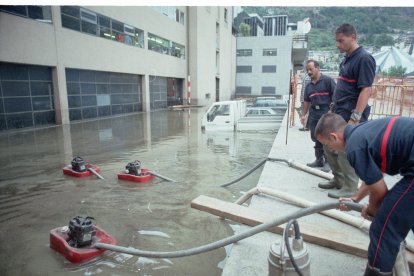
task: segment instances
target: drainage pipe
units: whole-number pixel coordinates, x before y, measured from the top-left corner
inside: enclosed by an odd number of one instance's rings
[[[103,177],[97,172],[92,168],[91,167],[87,169],[100,179],[104,179],[104,177]]]
[[[320,170],[309,167],[301,163],[297,162],[293,160],[289,160],[288,163],[289,166],[294,168],[320,177],[329,180],[333,178],[333,176],[331,173],[327,173]]]
[[[157,177],[165,180],[171,182],[178,182],[174,180],[165,176],[164,176],[152,171],[149,171],[147,172]]]
[[[316,205],[302,209],[292,213],[273,220],[269,222],[258,225],[246,231],[223,239],[215,242],[197,247],[176,251],[162,252],[152,251],[148,251],[126,247],[119,246],[102,243],[97,243],[94,245],[96,248],[109,250],[132,255],[155,258],[176,258],[194,255],[210,251],[236,242],[266,230],[272,227],[283,224],[292,219],[296,219],[305,216],[334,208],[338,208],[340,203],[338,202],[331,202]],[[344,202],[343,204],[349,208],[360,212],[362,209],[362,205],[351,202]]]
[[[281,191],[268,188],[261,187],[257,187],[252,189],[245,193],[245,194],[235,201],[235,203],[240,205],[244,203],[252,197],[253,195],[262,194],[278,198],[286,201],[297,206],[304,208],[317,205],[315,203],[301,198]],[[320,212],[320,213],[348,224],[355,227],[359,228],[365,231],[369,231],[370,226],[371,222],[367,220],[360,217],[353,216],[341,211],[335,210],[328,210]],[[410,239],[406,239],[406,247],[409,251],[414,252],[414,241]]]

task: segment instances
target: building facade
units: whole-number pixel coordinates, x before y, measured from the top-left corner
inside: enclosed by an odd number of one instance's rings
[[[233,53],[235,42],[231,27],[232,9],[227,7],[167,7],[55,6],[0,6],[0,36],[5,39],[0,39],[0,130],[58,124],[66,124],[70,122],[166,108],[173,105],[188,103],[206,105],[218,99],[229,99],[235,89],[234,76],[235,58]],[[187,90],[189,77],[191,76],[191,93]]]
[[[288,95],[290,84],[290,75],[300,68],[301,70],[308,53],[307,44],[307,37],[306,33],[302,27],[302,21],[294,24],[289,24],[287,15],[280,15],[276,16],[265,16],[263,22],[263,28],[264,32],[257,32],[257,35],[243,36],[237,36],[236,65],[236,97],[278,96]],[[250,19],[246,19],[244,14],[243,19],[246,24],[252,21]],[[258,15],[254,14],[252,18],[256,19]]]

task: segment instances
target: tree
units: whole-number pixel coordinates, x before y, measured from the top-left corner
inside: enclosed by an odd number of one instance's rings
[[[249,36],[250,36],[250,26],[244,23],[241,23],[239,27],[239,34],[244,37]]]
[[[392,36],[385,34],[379,34],[381,35],[377,35],[374,40],[375,46],[379,48],[379,47],[386,46],[393,46],[394,44],[394,40]]]
[[[404,77],[406,73],[407,68],[402,66],[403,65],[399,65],[397,66],[392,66],[388,69],[387,74],[388,76],[393,77]]]

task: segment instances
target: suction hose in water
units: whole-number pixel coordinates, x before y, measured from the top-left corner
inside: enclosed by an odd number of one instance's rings
[[[344,204],[350,209],[361,212],[362,208],[362,205],[351,202],[345,202],[341,203],[337,202],[331,202],[311,206],[273,220],[269,222],[258,225],[242,233],[234,235],[212,243],[193,248],[176,251],[163,252],[149,251],[101,243],[97,243],[94,245],[96,248],[109,250],[117,252],[145,257],[158,258],[176,258],[190,256],[210,251],[236,242],[254,235],[275,226],[283,224],[293,219],[295,219],[315,213],[330,209],[337,208],[340,204]]]
[[[246,177],[263,165],[268,161],[275,162],[283,162],[287,164],[289,166],[294,168],[329,180],[334,177],[333,176],[332,174],[324,172],[320,170],[309,167],[293,160],[290,160],[278,158],[269,158],[271,157],[264,159],[251,169],[239,177],[226,183],[219,185],[221,187],[226,187],[236,183],[242,179]]]

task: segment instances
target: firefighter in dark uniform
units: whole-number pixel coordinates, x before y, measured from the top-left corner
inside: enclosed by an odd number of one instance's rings
[[[325,162],[324,159],[324,154],[323,145],[318,141],[316,139],[314,135],[314,131],[318,121],[321,117],[321,116],[329,111],[329,107],[332,101],[332,97],[335,87],[335,83],[333,79],[320,73],[320,66],[318,62],[314,60],[308,60],[306,64],[306,70],[311,80],[306,86],[304,93],[304,103],[301,116],[301,122],[304,126],[306,118],[306,114],[309,112],[308,120],[312,142],[315,142],[314,148],[316,160],[314,162],[306,164],[310,167],[323,167]]]
[[[342,24],[335,32],[337,49],[346,54],[340,65],[339,77],[337,82],[333,100],[333,106],[332,111],[340,116],[347,122],[354,125],[367,120],[370,113],[370,108],[368,105],[368,101],[371,94],[371,86],[374,81],[376,65],[375,60],[367,51],[357,44],[357,36],[355,28],[349,24]],[[319,188],[330,189],[341,189],[328,193],[329,197],[337,198],[342,197],[348,197],[355,193],[357,188],[359,179],[354,170],[350,165],[343,153],[333,152],[325,149],[325,156],[332,170],[334,178],[328,182],[324,183],[319,183]]]
[[[370,229],[370,242],[368,250],[368,264],[364,275],[393,275],[392,271],[401,243],[406,237],[410,230],[414,231],[414,119],[405,117],[391,117],[374,120],[353,126],[347,124],[341,116],[333,113],[328,113],[321,118],[316,128],[316,136],[318,140],[330,149],[345,152],[347,158],[357,174],[364,182],[353,197],[349,198],[340,198],[341,201],[351,200],[357,203],[369,194],[369,203],[363,207],[362,215],[366,218],[370,216],[373,220]],[[389,191],[383,179],[383,173],[391,175],[399,174],[403,176]],[[342,210],[347,209],[343,205]]]

